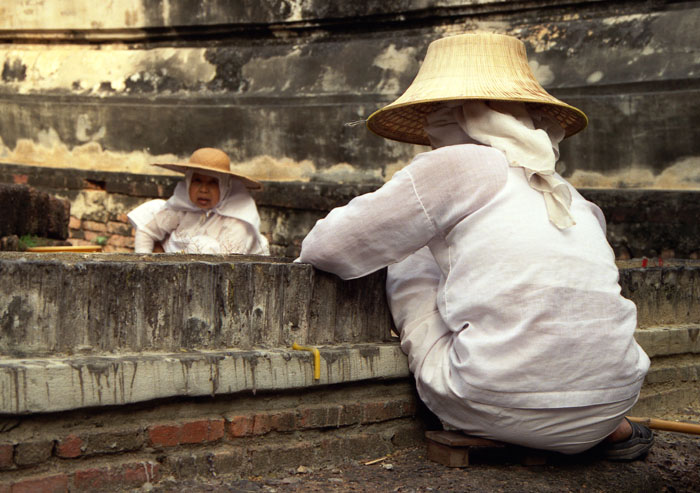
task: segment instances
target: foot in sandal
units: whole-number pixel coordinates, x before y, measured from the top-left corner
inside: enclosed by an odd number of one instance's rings
[[[603,444],[602,450],[604,458],[615,461],[631,461],[644,458],[653,444],[654,439],[653,432],[645,426],[638,423],[631,422],[626,417],[618,428]]]

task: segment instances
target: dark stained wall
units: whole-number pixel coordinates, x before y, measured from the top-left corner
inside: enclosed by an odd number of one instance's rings
[[[399,95],[412,81],[430,41],[442,36],[487,29],[517,36],[526,43],[532,67],[541,83],[553,94],[583,109],[590,117],[589,129],[563,143],[559,170],[578,187],[700,189],[700,145],[695,127],[700,115],[700,1],[510,1],[480,0],[331,2],[295,0],[198,1],[130,0],[114,5],[90,5],[67,1],[27,0],[0,9],[0,139],[0,162],[152,173],[149,162],[185,159],[196,147],[215,146],[228,151],[240,171],[263,179],[379,183],[426,148],[387,141],[371,134],[362,123],[350,127]]]

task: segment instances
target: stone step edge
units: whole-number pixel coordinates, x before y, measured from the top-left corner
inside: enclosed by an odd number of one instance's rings
[[[307,351],[278,349],[206,351],[175,353],[138,353],[134,354],[8,359],[0,359],[0,414],[21,414],[62,411],[86,407],[129,404],[173,396],[202,396],[262,390],[273,391],[376,379],[406,378],[410,375],[406,357],[398,346],[398,342],[341,346],[318,346],[320,357],[320,379],[314,379],[313,355]],[[700,325],[654,327],[636,330],[635,337],[650,357],[684,354],[700,354]]]
[[[406,358],[397,343],[383,343],[346,346],[317,346],[320,354],[320,379],[314,379],[314,357],[311,352],[287,349],[210,351],[179,353],[144,353],[121,355],[80,356],[56,358],[0,359],[0,414],[25,414],[42,412],[55,412],[95,406],[121,405],[177,396],[210,396],[248,391],[275,391],[378,379],[406,378],[410,375]]]
[[[664,326],[658,326],[636,329],[635,334],[635,338],[638,343],[645,351],[649,357],[666,356],[691,353],[700,354],[700,324],[682,324],[684,325]]]

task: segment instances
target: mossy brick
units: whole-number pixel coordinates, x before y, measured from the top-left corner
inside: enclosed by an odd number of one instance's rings
[[[72,231],[73,230],[81,229],[82,225],[82,220],[74,216],[70,216],[69,221],[69,227]]]
[[[236,416],[231,416],[227,418],[228,426],[228,433],[232,438],[249,436],[253,435],[254,425],[254,416],[248,415],[238,415]]]
[[[130,236],[125,236],[118,234],[111,234],[108,238],[107,245],[124,248],[134,248],[134,238]]]
[[[91,433],[84,435],[85,442],[83,446],[83,455],[113,454],[141,449],[145,443],[145,437],[142,429],[128,429],[115,431]]]
[[[149,444],[155,447],[170,447],[178,445],[179,439],[180,427],[176,425],[154,425],[149,427],[147,431],[148,441]]]
[[[130,463],[122,466],[123,483],[119,486],[128,487],[139,487],[148,482],[157,482],[160,478],[160,465],[152,462],[141,462],[137,463]]]
[[[65,474],[60,474],[56,475],[24,479],[13,483],[11,489],[11,493],[66,493],[70,491],[69,486],[69,477]]]
[[[250,474],[259,475],[291,468],[296,468],[301,465],[314,463],[315,451],[317,444],[310,441],[298,442],[294,442],[290,440],[282,440],[268,445],[248,448],[248,455],[250,459],[251,469]]]
[[[168,455],[162,463],[162,474],[171,475],[178,479],[184,479],[198,476],[207,478],[213,474],[221,475],[228,474],[243,474],[247,468],[247,456],[244,448],[225,446],[220,446],[215,448],[204,450],[200,449],[183,452],[176,452]]]
[[[11,469],[14,465],[13,459],[14,449],[14,444],[0,444],[0,470]]]
[[[91,493],[98,491],[109,491],[116,485],[122,485],[123,475],[121,470],[117,468],[107,467],[91,468],[76,471],[73,475],[73,487],[70,492]]]
[[[171,476],[177,479],[181,479],[190,478],[202,475],[208,475],[209,465],[194,453],[186,452],[188,453],[171,453],[164,457],[163,465]]]
[[[221,419],[209,420],[209,426],[207,438],[207,442],[212,442],[221,439],[225,436],[225,421],[222,417]]]
[[[298,423],[296,411],[289,411],[284,411],[272,413],[271,417],[272,423],[272,429],[279,432],[295,431],[298,427]]]
[[[340,417],[342,406],[340,405],[333,406],[324,406],[310,407],[302,410],[301,413],[300,428],[318,428],[333,427],[337,426],[340,421]]]
[[[245,466],[246,462],[244,452],[240,449],[230,449],[228,450],[218,450],[209,454],[208,455],[207,460],[214,472],[218,475],[230,474],[236,471],[243,472],[241,469]]]
[[[82,223],[82,229],[89,231],[91,231],[103,233],[107,231],[107,225],[104,223],[95,221],[83,220]]]
[[[56,442],[55,454],[57,457],[64,458],[74,458],[79,457],[82,453],[82,448],[84,443],[82,439],[76,435],[72,434]]]
[[[29,178],[30,177],[26,174],[16,174],[12,175],[12,183],[17,184],[28,184]]]
[[[0,231],[0,237],[14,234],[18,236],[31,235],[55,239],[65,240],[68,236],[68,226],[70,214],[70,204],[67,200],[59,199],[47,193],[26,185],[13,185],[0,183]]]
[[[110,233],[124,236],[128,236],[132,235],[132,227],[130,223],[126,223],[113,221],[108,221],[106,225],[106,231]]]
[[[84,230],[84,236],[85,240],[95,243],[97,239],[105,236],[105,234],[87,230]]]
[[[268,413],[258,413],[253,416],[253,427],[252,431],[253,435],[263,435],[268,433],[273,430],[273,424],[272,415]]]
[[[346,426],[361,423],[363,418],[363,408],[362,404],[358,403],[349,404],[343,405],[341,410],[339,414],[338,423],[339,426]]]
[[[47,440],[42,440],[40,441],[24,442],[16,445],[14,452],[14,462],[19,466],[29,466],[38,464],[43,462],[50,458],[53,450],[53,441]]]
[[[209,428],[209,420],[199,420],[182,424],[180,429],[179,438],[179,444],[193,444],[206,442],[208,438]]]
[[[391,401],[376,401],[363,404],[363,423],[371,423],[384,421],[404,417],[403,407],[401,402]]]

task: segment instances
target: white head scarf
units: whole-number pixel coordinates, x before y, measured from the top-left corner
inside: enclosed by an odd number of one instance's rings
[[[558,229],[565,229],[576,224],[570,213],[571,195],[565,182],[555,176],[555,163],[559,156],[558,144],[565,136],[564,130],[555,122],[545,115],[536,111],[529,112],[523,103],[490,101],[488,104],[480,100],[448,102],[427,117],[426,131],[434,148],[467,143],[487,145],[503,151],[510,166],[524,168],[530,186],[543,194],[549,219]]]
[[[172,197],[166,203],[166,207],[179,211],[196,212],[204,212],[207,216],[213,213],[242,220],[250,225],[256,233],[260,229],[260,218],[254,201],[248,190],[242,182],[224,173],[198,169],[188,169],[185,174],[185,180],[178,182]],[[206,211],[202,209],[192,202],[189,197],[189,189],[194,172],[218,178],[220,200],[214,207]]]

